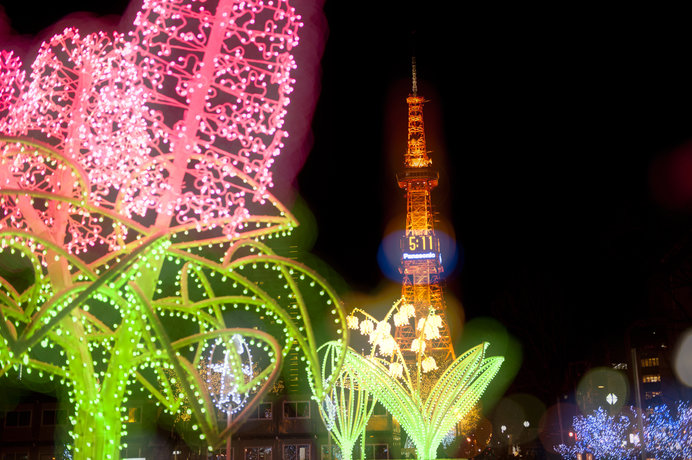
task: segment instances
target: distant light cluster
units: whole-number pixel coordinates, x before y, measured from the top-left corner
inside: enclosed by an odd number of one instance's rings
[[[565,459],[578,459],[588,452],[596,458],[628,459],[638,457],[643,453],[648,457],[671,459],[678,458],[689,458],[692,454],[692,407],[689,402],[680,401],[672,409],[666,405],[659,405],[645,409],[642,415],[634,407],[628,407],[616,414],[609,414],[607,410],[600,407],[592,413],[574,417],[571,432],[572,442],[555,446],[556,451]]]

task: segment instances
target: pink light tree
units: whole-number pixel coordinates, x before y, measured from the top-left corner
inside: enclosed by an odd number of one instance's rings
[[[18,59],[6,51],[0,54],[0,241],[2,268],[0,276],[0,375],[15,372],[24,378],[57,379],[68,388],[72,407],[72,448],[75,458],[118,458],[125,429],[121,419],[131,387],[135,381],[169,412],[177,412],[185,400],[199,426],[201,439],[211,447],[222,444],[275,379],[283,357],[296,346],[305,356],[308,381],[317,400],[324,398],[334,378],[322,379],[308,307],[328,308],[335,324],[332,334],[346,346],[345,318],[338,299],[324,280],[303,265],[275,254],[261,239],[288,234],[297,222],[269,191],[273,183],[270,169],[286,135],[282,128],[294,82],[290,75],[296,65],[290,51],[297,45],[300,16],[284,0],[246,1],[146,0],[128,35],[95,33],[83,37],[74,29],[65,29],[42,46],[27,78]],[[208,346],[222,342],[233,355],[233,336],[248,342],[260,366],[255,376],[241,379],[237,392],[254,396],[232,423],[220,425],[198,368]],[[232,372],[242,375],[242,357],[231,355]]]

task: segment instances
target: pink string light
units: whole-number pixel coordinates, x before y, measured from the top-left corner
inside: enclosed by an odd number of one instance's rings
[[[270,169],[287,135],[282,127],[294,81],[289,74],[296,66],[290,51],[297,43],[301,17],[284,1],[211,2],[146,0],[128,35],[97,33],[82,37],[75,29],[66,29],[42,45],[26,79],[19,59],[5,51],[0,56],[0,133],[31,138],[50,146],[57,156],[53,158],[4,146],[2,188],[49,193],[60,200],[23,199],[9,194],[0,202],[0,228],[22,229],[49,236],[57,244],[76,254],[104,244],[109,250],[120,249],[128,236],[126,221],[170,231],[171,235],[184,231],[210,238],[238,238],[253,217],[284,215],[283,209],[268,191],[274,185]],[[106,225],[92,210],[114,211],[119,217]]]

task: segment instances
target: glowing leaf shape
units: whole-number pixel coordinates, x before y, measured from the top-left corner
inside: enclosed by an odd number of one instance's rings
[[[140,83],[141,72],[125,56],[132,51],[121,35],[115,34],[112,38],[102,33],[81,37],[74,29],[67,29],[41,46],[28,80],[1,78],[0,84],[11,85],[0,89],[0,93],[10,91],[15,84],[17,95],[7,99],[7,111],[0,110],[0,132],[6,135],[30,136],[32,140],[13,144],[9,138],[2,139],[2,167],[0,171],[0,183],[3,189],[21,191],[17,199],[1,201],[0,228],[22,228],[50,239],[57,245],[64,246],[71,253],[86,252],[96,245],[105,244],[112,250],[119,250],[126,235],[126,227],[106,228],[87,211],[76,212],[73,206],[114,208],[113,201],[119,189],[149,156],[150,132],[144,117],[148,92]],[[10,60],[0,64],[0,73],[10,72],[17,60]],[[42,201],[29,200],[25,194],[48,192],[50,197],[41,197]],[[70,203],[49,202],[53,198]]]
[[[9,108],[4,118],[0,119],[0,132],[11,135],[24,136],[47,143],[63,157],[86,172],[93,202],[112,207],[113,194],[148,157],[151,134],[144,116],[149,92],[141,83],[141,73],[128,57],[132,50],[119,33],[111,37],[101,32],[81,37],[75,29],[66,29],[63,33],[56,35],[42,45],[34,62],[29,79],[20,86],[21,92]],[[54,187],[69,192],[70,181],[55,181]]]
[[[279,153],[285,133],[282,126],[293,82],[288,73],[296,66],[289,51],[297,44],[297,31],[301,24],[294,10],[284,1],[211,2],[190,0],[147,0],[138,14],[130,38],[138,53],[135,59],[154,95],[150,105],[152,130],[160,135],[153,144],[155,159],[149,166],[163,181],[155,188],[145,189],[137,178],[124,191],[123,203],[136,202],[137,195],[147,192],[146,209],[137,208],[136,212],[144,215],[147,210],[155,210],[158,217],[156,225],[200,232],[208,239],[224,235],[228,238],[236,238],[243,232],[249,219],[270,224],[263,233],[289,227],[294,222],[267,190],[273,185],[269,168]]]
[[[156,324],[151,335],[145,333],[146,354],[142,357],[142,369],[137,372],[137,379],[171,412],[177,411],[183,402],[177,395],[175,382],[161,370],[161,363],[174,370],[173,377],[177,380],[191,380],[188,386],[203,392],[202,380],[197,373],[212,331],[243,327],[247,328],[260,326],[278,340],[276,359],[286,356],[292,348],[297,347],[305,358],[307,378],[319,403],[330,392],[343,362],[346,343],[345,317],[329,285],[315,273],[295,261],[277,256],[261,243],[245,241],[230,248],[224,261],[219,264],[174,248],[169,249],[162,270],[181,283],[174,286],[162,285],[162,295],[154,299],[147,308],[150,324]],[[338,336],[339,360],[326,370],[321,369],[317,351],[317,342],[308,312],[308,301],[312,307],[320,304],[332,310],[327,316],[337,327],[336,331],[325,331]],[[198,404],[187,393],[186,398],[198,420],[208,418],[215,411],[211,400]],[[222,434],[215,428],[214,417],[199,425],[209,440],[220,442],[227,431]],[[235,431],[258,396],[235,417],[230,432]],[[197,329],[195,334],[176,337],[176,331],[189,330],[191,326]],[[271,382],[267,380],[252,392],[261,395]],[[139,290],[139,304],[146,304],[146,296]],[[187,365],[179,367],[173,362],[181,358]],[[174,289],[178,292],[165,295]],[[267,283],[271,277],[275,282]],[[238,392],[247,391],[241,387]]]

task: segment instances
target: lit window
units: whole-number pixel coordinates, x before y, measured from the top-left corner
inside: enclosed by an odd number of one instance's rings
[[[660,382],[662,377],[658,374],[653,374],[651,375],[644,375],[642,378],[642,382],[645,383],[653,383]]]
[[[267,420],[272,419],[272,402],[264,402],[257,405],[255,409],[251,412],[248,418],[251,419]]]
[[[286,418],[310,418],[310,405],[309,401],[294,401],[290,402],[286,401],[288,402],[284,402],[283,411],[283,416]]]
[[[332,460],[340,457],[341,453],[339,447],[335,445],[322,444],[321,447],[320,460]],[[331,448],[331,456],[330,453],[330,446]]]
[[[645,393],[645,399],[648,400],[656,398],[660,396],[662,392],[658,391],[648,391],[646,392]]]
[[[283,460],[310,460],[310,444],[285,444],[283,448]]]
[[[644,367],[654,367],[659,366],[659,358],[657,357],[653,357],[651,358],[645,358],[641,359],[641,366]]]
[[[132,407],[134,408],[128,408],[127,412],[127,416],[126,423],[136,423],[140,422],[141,418],[141,412],[140,408],[136,407]]]
[[[365,444],[365,458],[374,459],[389,459],[388,444]]]
[[[244,450],[244,460],[272,460],[272,447],[246,447]]]

